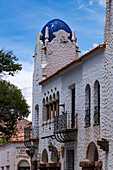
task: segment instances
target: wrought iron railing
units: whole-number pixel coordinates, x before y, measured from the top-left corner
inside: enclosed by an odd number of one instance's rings
[[[54,132],[56,132],[67,129],[67,113],[63,113],[63,114],[56,117],[55,116],[54,127]]]
[[[78,127],[78,114],[75,115],[75,117],[73,117],[73,120],[69,118],[69,121],[67,117],[67,113],[68,112],[64,113],[63,114],[56,117],[55,116],[54,127],[54,132],[56,132],[68,129],[77,129]],[[69,116],[71,115],[69,114],[68,114]]]

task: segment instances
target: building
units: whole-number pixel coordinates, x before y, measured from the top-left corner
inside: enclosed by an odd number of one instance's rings
[[[22,141],[12,141],[7,143],[1,144],[0,145],[0,170],[30,170],[30,158],[27,154],[26,151],[26,147],[24,146],[24,142]]]
[[[0,146],[0,170],[30,170],[31,162],[30,156],[28,156],[26,152],[26,148],[24,144],[24,137],[25,135],[26,137],[26,133],[24,136],[24,127],[25,128],[26,128],[30,127],[31,130],[31,123],[31,122],[27,120],[23,119],[21,120],[19,120],[17,126],[17,130],[18,128],[16,135],[11,138],[10,142],[5,143],[1,143]]]
[[[57,19],[51,21],[47,23],[37,37],[37,42],[35,50],[34,61],[33,88],[33,113],[32,118],[33,138],[39,138],[38,145],[38,151],[36,156],[34,156],[34,160],[38,162],[37,168],[33,169],[79,170],[94,169],[113,170],[113,142],[112,138],[113,130],[113,77],[113,61],[112,57],[113,51],[113,0],[106,0],[106,22],[104,36],[104,43],[91,50],[79,58],[78,56],[79,50],[76,42],[75,31],[70,29],[68,25],[62,21]]]

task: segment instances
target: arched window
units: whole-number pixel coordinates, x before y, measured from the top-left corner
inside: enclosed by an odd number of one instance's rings
[[[56,116],[59,116],[59,91],[57,91],[57,95],[56,104]]]
[[[47,163],[48,161],[48,156],[47,151],[48,150],[44,149],[42,155],[42,162]]]
[[[91,96],[90,98],[91,94],[90,90],[90,86],[88,83],[85,90],[85,124],[86,126],[90,126],[90,102],[91,104],[90,100]]]
[[[45,121],[46,121],[46,108],[45,103],[45,99],[43,99],[43,113],[42,120]]]
[[[59,158],[58,152],[56,147],[55,146],[51,154],[51,161],[56,163],[56,162],[60,161],[59,160],[58,156]]]
[[[48,101],[48,97],[46,97],[46,105],[45,103],[46,109],[46,121],[50,120],[49,119],[49,106]]]
[[[38,103],[35,107],[35,137],[38,137],[39,135],[39,108]]]
[[[100,85],[98,81],[95,81],[94,88],[94,123],[98,124],[99,122],[100,124]]]
[[[96,146],[94,142],[91,142],[88,146],[86,155],[86,159],[88,159],[94,162],[97,161],[98,161],[98,151]]]
[[[51,120],[53,112],[53,105],[52,100],[52,96],[50,94],[49,101],[49,120]]]
[[[47,122],[49,119],[50,123],[53,118],[54,120],[54,117],[59,116],[59,94],[58,90],[56,94],[54,93],[55,94],[48,96],[50,97],[46,97],[46,100],[43,100],[43,122],[45,119],[45,117]]]

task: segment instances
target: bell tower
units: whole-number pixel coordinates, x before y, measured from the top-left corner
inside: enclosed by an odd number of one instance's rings
[[[40,128],[42,125],[42,121],[41,123],[42,117],[42,110],[43,106],[42,101],[42,87],[43,86],[39,85],[39,82],[45,79],[55,72],[71,62],[77,58],[78,58],[78,49],[77,42],[76,44],[77,39],[75,36],[75,30],[71,31],[70,27],[63,21],[58,19],[55,19],[50,21],[45,25],[40,33],[38,33],[36,45],[35,49],[34,62],[33,84],[33,90],[32,119],[33,138],[37,138],[40,134],[41,132]]]

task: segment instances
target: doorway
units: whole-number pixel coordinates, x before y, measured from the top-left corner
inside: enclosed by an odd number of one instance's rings
[[[21,160],[18,164],[18,170],[30,170],[30,166],[28,161],[26,160]]]
[[[66,155],[67,169],[65,170],[74,170],[74,149],[68,149],[70,150],[66,150]]]

